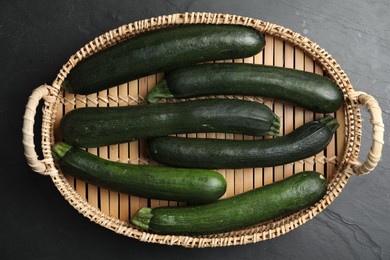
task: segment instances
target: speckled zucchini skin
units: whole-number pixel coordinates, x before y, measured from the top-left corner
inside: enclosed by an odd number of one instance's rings
[[[147,32],[118,43],[83,60],[72,69],[63,84],[63,88],[74,94],[89,94],[148,75],[206,61],[239,58],[252,56],[260,52],[265,44],[264,35],[252,28],[238,25],[184,25]]]
[[[214,171],[199,169],[179,169],[175,168],[143,165],[139,165],[120,163],[106,160],[80,149],[74,148],[65,143],[57,143],[53,148],[54,157],[58,162],[61,169],[64,173],[96,185],[113,190],[145,198],[201,203],[207,203],[215,201],[225,193],[226,189],[226,182],[222,175]]]
[[[302,172],[272,184],[243,193],[239,195],[208,204],[196,206],[145,208],[140,209],[132,219],[133,223],[143,229],[160,234],[165,234],[200,235],[231,231],[237,229],[244,228],[270,220],[282,217],[312,205],[319,201],[325,194],[327,189],[326,180],[323,175],[316,172]]]
[[[166,73],[165,78],[160,82],[150,92],[147,97],[148,102],[152,103],[156,102],[160,98],[186,98],[213,95],[244,95],[268,97],[288,102],[309,110],[319,113],[329,113],[334,112],[339,109],[343,102],[343,94],[341,90],[335,82],[326,77],[312,73],[293,69],[252,64],[232,63],[216,63],[214,64],[200,64],[177,69]]]
[[[76,147],[96,147],[159,136],[184,133],[199,133],[216,132],[245,134],[258,136],[265,135],[278,135],[280,126],[279,119],[267,106],[260,103],[242,100],[218,99],[208,99],[174,103],[165,103],[135,106],[79,108],[68,113],[61,119],[60,128],[64,141]]]
[[[316,121],[308,122],[287,135],[271,139],[257,140],[235,140],[213,139],[188,138],[176,137],[159,137],[148,140],[148,148],[150,156],[158,162],[167,165],[178,167],[216,169],[237,168],[268,167],[275,166],[293,162],[312,156],[325,149],[339,125],[335,118],[328,116]]]

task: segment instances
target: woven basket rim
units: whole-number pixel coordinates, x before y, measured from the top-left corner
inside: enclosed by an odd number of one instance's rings
[[[349,79],[345,73],[333,58],[317,44],[297,33],[282,26],[256,19],[235,15],[226,14],[193,12],[160,16],[123,25],[105,33],[88,43],[73,55],[62,68],[51,86],[47,86],[50,95],[45,100],[43,111],[42,130],[42,148],[47,175],[51,176],[54,184],[67,201],[77,210],[92,221],[115,232],[141,241],[171,245],[178,245],[186,247],[217,247],[253,243],[277,237],[290,231],[310,220],[321,212],[341,193],[351,174],[351,166],[357,159],[360,148],[361,132],[361,118],[359,106],[355,100],[354,91]],[[196,23],[211,24],[236,24],[252,27],[263,33],[279,38],[296,46],[315,59],[344,92],[345,138],[345,143],[343,157],[338,163],[334,176],[329,184],[327,193],[321,201],[311,207],[277,220],[236,231],[218,234],[201,236],[189,236],[159,235],[139,230],[129,223],[107,215],[91,205],[75,191],[55,164],[51,152],[51,147],[54,143],[54,125],[59,98],[62,92],[61,87],[62,83],[73,67],[81,60],[99,51],[125,39],[150,30],[155,30],[165,27],[177,25],[192,24]]]

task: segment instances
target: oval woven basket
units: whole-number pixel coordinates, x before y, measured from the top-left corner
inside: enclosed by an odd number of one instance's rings
[[[211,247],[247,244],[274,238],[290,231],[307,222],[326,208],[340,193],[352,174],[359,175],[368,173],[374,169],[381,156],[384,128],[380,109],[375,99],[366,93],[354,91],[348,77],[334,59],[320,46],[299,34],[281,26],[255,19],[234,15],[206,13],[184,13],[158,17],[127,24],[103,34],[87,44],[69,59],[51,85],[43,85],[34,90],[26,106],[23,129],[23,140],[27,162],[34,171],[51,177],[55,185],[66,200],[78,211],[86,217],[104,227],[123,235],[147,242],[190,247]],[[311,207],[285,217],[236,231],[202,236],[187,236],[159,235],[142,231],[134,227],[128,220],[142,206],[177,206],[178,202],[144,199],[97,187],[66,175],[55,165],[51,152],[51,146],[62,139],[57,127],[62,116],[75,108],[87,106],[118,106],[137,105],[144,102],[144,97],[149,89],[155,85],[157,81],[163,77],[163,73],[152,75],[87,96],[65,93],[61,88],[63,81],[76,64],[87,57],[124,39],[164,27],[195,23],[214,24],[237,24],[253,27],[266,35],[266,48],[259,54],[249,58],[215,62],[240,62],[262,64],[299,69],[328,76],[335,81],[344,93],[344,106],[331,116],[337,117],[340,126],[328,147],[323,151],[312,157],[289,164],[275,167],[227,170],[218,171],[226,178],[228,185],[226,194],[222,197],[229,197],[282,179],[303,170],[315,170],[324,174],[328,183],[327,194],[320,202]],[[257,97],[228,96],[222,98],[242,98],[266,104],[281,118],[281,134],[287,134],[304,123],[323,116],[279,101]],[[97,148],[89,148],[88,151],[110,160],[131,163],[147,164],[154,163],[148,159],[143,142],[134,142]],[[358,161],[362,131],[362,121],[359,107],[360,103],[370,112],[373,138],[372,146],[364,163]],[[42,127],[42,146],[43,159],[39,159],[35,150],[33,135],[35,113],[41,99],[44,99]],[[228,134],[194,134],[190,137],[207,138],[253,139],[253,137]]]

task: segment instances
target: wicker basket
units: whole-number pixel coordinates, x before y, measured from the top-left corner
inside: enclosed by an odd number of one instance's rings
[[[277,237],[290,231],[310,220],[326,208],[338,195],[346,184],[351,174],[360,175],[368,173],[374,169],[381,156],[384,127],[379,106],[375,99],[366,93],[354,91],[348,77],[333,58],[324,50],[315,43],[297,33],[278,25],[251,18],[225,14],[201,13],[185,13],[158,17],[127,24],[103,34],[86,45],[70,58],[51,85],[43,85],[34,90],[27,104],[24,118],[23,139],[27,161],[34,171],[51,177],[55,185],[67,201],[84,216],[104,227],[123,235],[147,242],[190,247],[214,247],[247,244]],[[224,197],[229,197],[242,192],[277,181],[302,170],[315,170],[323,173],[328,182],[328,190],[326,196],[316,205],[280,219],[232,232],[201,236],[190,236],[158,235],[139,230],[129,223],[129,219],[140,207],[149,205],[153,207],[166,205],[175,206],[177,202],[170,201],[148,200],[100,188],[63,174],[54,163],[51,152],[51,144],[62,139],[57,128],[61,117],[70,110],[85,106],[113,106],[136,105],[144,102],[144,97],[149,88],[153,87],[163,74],[152,75],[91,95],[75,95],[62,92],[61,85],[71,69],[81,60],[97,52],[122,40],[148,31],[170,26],[195,23],[216,24],[238,24],[252,27],[266,34],[266,46],[262,53],[246,59],[222,61],[217,62],[243,62],[295,68],[329,76],[335,81],[343,91],[345,99],[343,107],[332,115],[338,118],[340,126],[328,147],[317,155],[291,164],[275,167],[247,169],[221,170],[228,183],[227,191]],[[229,96],[224,98],[242,98],[264,103],[272,108],[281,118],[281,133],[286,134],[304,123],[323,116],[297,107],[274,100],[256,97]],[[114,161],[145,164],[149,163],[142,141],[89,149],[87,151]],[[373,142],[365,162],[361,163],[357,160],[360,147],[362,121],[359,107],[360,103],[370,112],[373,129]],[[33,136],[34,118],[40,99],[44,99],[42,129],[42,145],[43,159],[39,160],[34,147]],[[252,139],[248,136],[221,134],[196,134],[200,138]]]

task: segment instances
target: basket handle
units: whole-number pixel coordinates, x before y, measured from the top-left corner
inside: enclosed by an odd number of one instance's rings
[[[39,104],[39,101],[43,98],[48,97],[49,93],[48,85],[42,85],[35,89],[34,89],[31,95],[28,100],[25,111],[22,130],[23,136],[24,153],[26,157],[28,165],[32,168],[32,170],[36,172],[41,174],[46,175],[46,166],[43,161],[38,159],[38,156],[35,150],[34,139],[34,119],[36,114],[36,110]]]
[[[374,170],[378,163],[380,159],[382,154],[382,150],[384,142],[384,126],[382,116],[382,111],[374,97],[364,92],[359,91],[355,91],[351,96],[360,104],[364,106],[370,114],[371,118],[370,122],[371,122],[373,128],[372,133],[373,141],[365,162],[356,162],[352,168],[353,174],[358,175],[364,175],[369,173]]]

